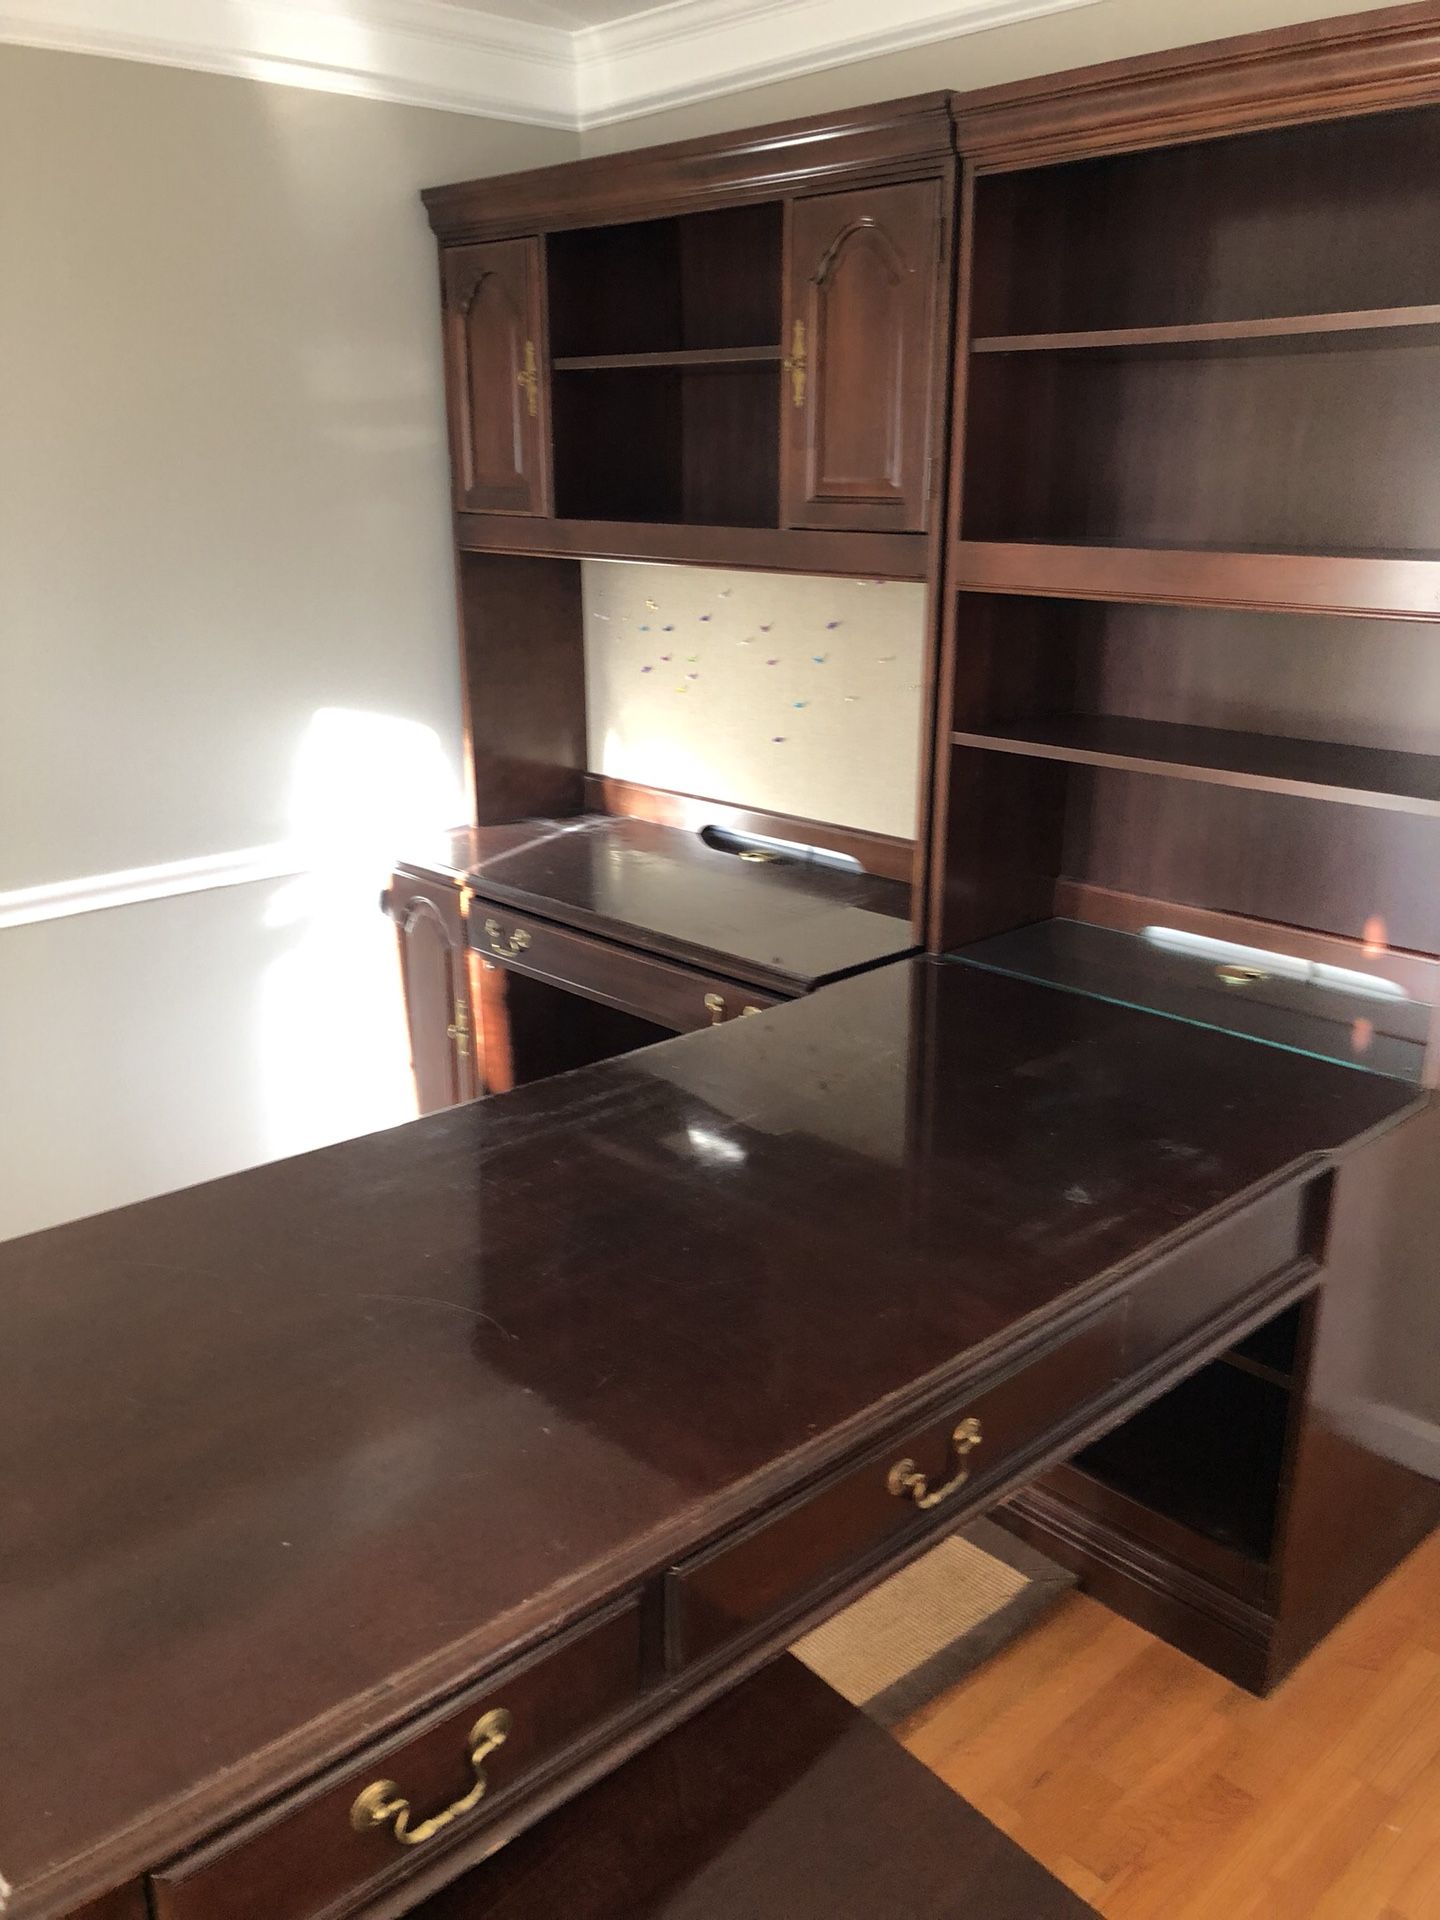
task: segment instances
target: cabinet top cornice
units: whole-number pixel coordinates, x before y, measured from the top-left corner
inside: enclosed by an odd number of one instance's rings
[[[513,233],[662,216],[861,179],[878,181],[896,173],[907,177],[953,163],[952,94],[938,92],[756,128],[428,189],[422,194],[432,227],[443,242],[469,241]]]

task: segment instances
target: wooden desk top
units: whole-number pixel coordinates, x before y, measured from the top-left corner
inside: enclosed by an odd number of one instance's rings
[[[443,1695],[489,1660],[574,1617],[876,1432],[916,1385],[954,1381],[1079,1312],[1117,1274],[1291,1169],[1399,1117],[1420,1099],[1398,1083],[978,969],[917,960],[869,972],[792,1004],[466,1108],[0,1246],[0,1572],[1,1870],[13,1888],[11,1916],[51,1915],[144,1869]]]
[[[541,821],[465,830],[454,835],[432,864],[406,860],[407,869],[466,879],[479,897],[659,955],[724,972],[790,994],[916,950],[909,922],[909,889],[897,881],[796,859],[754,864],[710,845],[695,832],[631,817],[591,815],[563,821]]]

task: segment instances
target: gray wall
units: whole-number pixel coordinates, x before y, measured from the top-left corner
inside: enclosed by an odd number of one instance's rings
[[[433,244],[415,194],[421,185],[573,157],[573,135],[114,60],[0,48],[0,892],[297,839],[311,876],[0,930],[0,1236],[409,1116],[392,942],[374,899],[392,843],[458,806],[459,707]]]

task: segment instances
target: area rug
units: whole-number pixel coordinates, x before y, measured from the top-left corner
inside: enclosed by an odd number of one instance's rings
[[[947,1689],[1035,1623],[1075,1584],[1074,1576],[990,1522],[980,1521],[944,1541],[794,1645],[792,1652],[842,1696],[883,1724],[892,1726]]]

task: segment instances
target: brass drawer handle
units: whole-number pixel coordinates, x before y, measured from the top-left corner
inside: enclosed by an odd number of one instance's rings
[[[717,993],[711,992],[704,996],[703,1005],[709,1013],[712,1025],[718,1025],[724,1021],[726,1014],[726,1005],[724,997]]]
[[[930,1511],[961,1489],[970,1477],[969,1455],[982,1443],[982,1428],[978,1418],[967,1417],[956,1426],[951,1436],[951,1453],[957,1467],[949,1480],[931,1490],[927,1476],[920,1472],[911,1458],[902,1459],[890,1468],[887,1478],[887,1489],[893,1496],[911,1499],[918,1509]]]
[[[379,1826],[393,1825],[394,1839],[406,1846],[420,1845],[478,1805],[489,1787],[482,1766],[509,1736],[513,1718],[507,1709],[497,1708],[484,1714],[471,1730],[469,1737],[469,1763],[476,1781],[468,1794],[436,1815],[412,1828],[410,1802],[400,1795],[394,1781],[378,1780],[360,1792],[350,1811],[351,1826],[361,1834]]]
[[[531,944],[531,934],[522,928],[513,929],[508,939],[504,938],[504,929],[499,921],[488,917],[484,922],[484,928],[491,950],[500,955],[516,955],[525,951]]]

